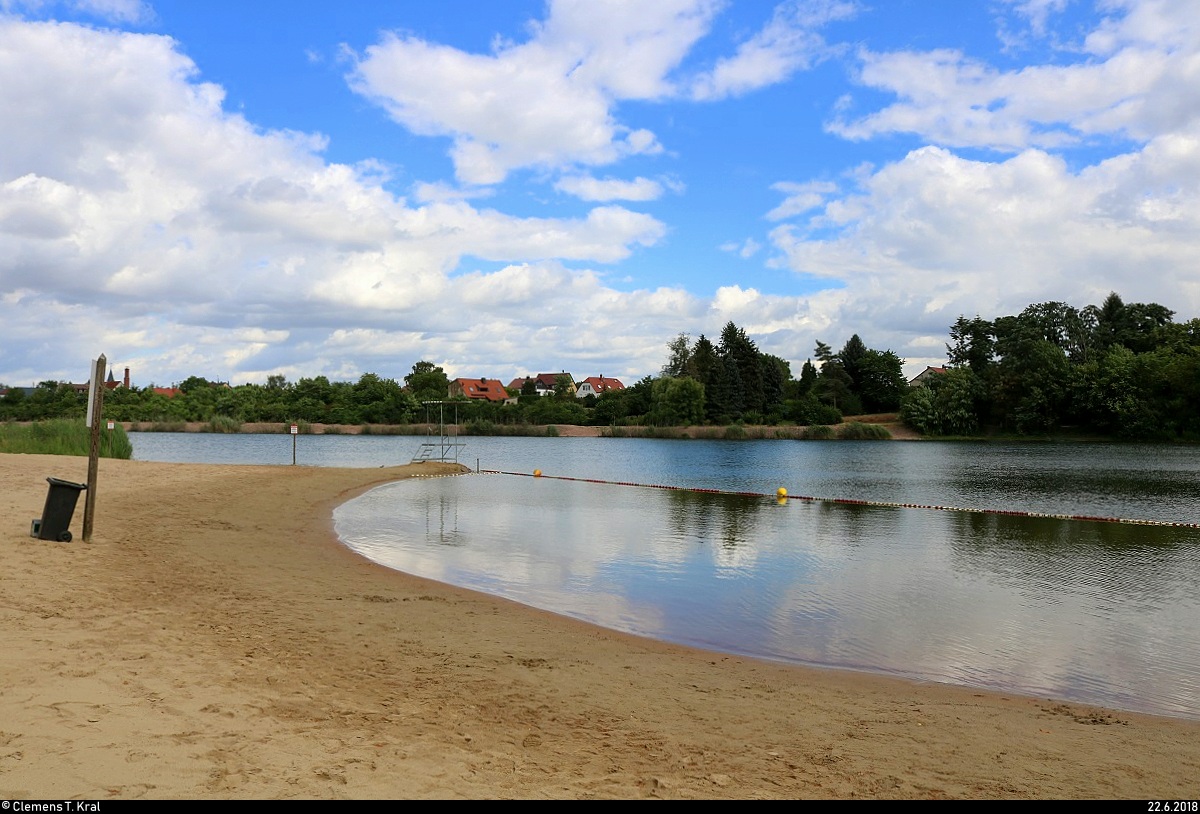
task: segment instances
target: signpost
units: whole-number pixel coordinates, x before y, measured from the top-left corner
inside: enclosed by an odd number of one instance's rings
[[[290,431],[293,441],[293,459],[292,464],[296,466],[296,441],[299,429],[297,424],[292,424],[290,427]]]
[[[86,542],[91,542],[98,474],[98,465],[100,438],[100,429],[104,391],[104,378],[106,370],[106,358],[102,353],[97,360],[93,360],[89,384],[86,420],[90,433],[90,447],[82,532],[82,539]]]

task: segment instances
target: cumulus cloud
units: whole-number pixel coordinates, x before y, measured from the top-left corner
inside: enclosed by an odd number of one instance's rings
[[[1200,141],[1173,136],[1153,141],[1144,151],[1124,155],[1074,172],[1061,157],[1030,149],[1000,163],[964,159],[942,148],[925,147],[865,178],[855,192],[829,201],[803,221],[776,226],[771,235],[780,265],[803,275],[842,281],[854,294],[854,306],[872,314],[880,327],[925,326],[930,330],[950,325],[959,315],[1016,313],[1032,302],[1062,300],[1078,306],[1101,302],[1109,291],[1137,292],[1137,298],[1196,309],[1200,304],[1200,287],[1193,264],[1200,213]]]
[[[197,69],[169,38],[11,19],[0,22],[0,75],[24,77],[21,83],[0,83],[0,120],[5,121],[0,152],[0,316],[8,334],[0,379],[18,384],[30,370],[26,354],[39,347],[41,365],[70,379],[68,361],[106,351],[113,363],[156,372],[160,380],[196,375],[261,381],[268,373],[292,370],[308,375],[345,373],[355,330],[371,334],[354,366],[377,359],[384,374],[398,359],[451,358],[453,347],[494,345],[496,326],[505,325],[515,367],[536,366],[529,349],[547,303],[555,303],[554,325],[586,324],[588,313],[600,313],[626,337],[636,337],[637,302],[653,303],[653,296],[611,292],[587,266],[612,263],[660,240],[666,227],[654,217],[609,203],[569,218],[519,218],[425,190],[426,201],[413,207],[384,189],[372,167],[329,163],[320,156],[326,142],[320,135],[262,130],[222,108],[222,89],[199,80]],[[523,264],[557,262],[555,274],[539,273],[536,289],[514,286],[512,270],[460,273],[473,259]],[[605,366],[612,374],[638,359],[618,359],[614,346]],[[285,360],[272,350],[285,336],[294,355]],[[584,271],[568,271],[563,262],[582,263]]]
[[[697,77],[693,82],[692,97],[699,100],[712,100],[741,94],[782,81],[798,71],[806,69],[838,49],[830,47],[816,30],[834,21],[847,19],[859,13],[858,4],[836,0],[811,0],[807,2],[784,3],[778,6],[769,22],[759,31],[740,45],[734,55],[720,60],[710,71]]]
[[[809,0],[782,3],[761,30],[740,44],[735,54],[702,71],[682,72],[682,63],[699,40],[706,36],[723,3],[713,0],[617,0],[605,3],[553,0],[545,20],[530,24],[531,38],[521,43],[501,42],[488,54],[472,53],[391,31],[353,58],[355,64],[348,78],[353,89],[384,107],[397,123],[420,135],[449,137],[458,180],[469,185],[497,184],[519,168],[560,169],[605,166],[630,156],[660,153],[664,149],[655,133],[621,123],[616,110],[621,102],[666,100],[687,97],[705,102],[742,94],[779,82],[812,65],[830,51],[815,29],[856,13],[855,4],[841,0]]]
[[[1080,144],[1091,138],[1120,138],[1144,141],[1166,131],[1196,126],[1200,119],[1200,26],[1193,3],[1178,0],[1115,1],[1106,5],[1113,12],[1079,44],[1085,58],[1060,65],[1038,65],[1003,71],[954,50],[876,52],[862,51],[859,79],[866,87],[896,95],[898,101],[866,116],[837,118],[828,125],[831,132],[858,141],[892,133],[910,133],[936,144],[953,147],[978,147],[1013,153],[1032,147],[1051,149]],[[1049,5],[1029,6],[1029,12],[1041,21]]]
[[[815,178],[759,179],[761,230],[711,236],[725,283],[706,292],[645,284],[618,263],[651,263],[678,224],[665,214],[685,188],[673,173],[643,168],[672,158],[658,134],[626,118],[630,105],[714,103],[787,78],[839,50],[815,32],[857,11],[842,2],[787,4],[745,35],[729,57],[696,56],[722,5],[704,0],[648,4],[556,2],[525,40],[476,55],[398,32],[355,55],[350,81],[412,133],[449,139],[455,179],[427,179],[400,191],[383,162],[332,163],[323,134],[264,129],[225,109],[225,97],[171,38],[51,22],[0,19],[0,75],[23,79],[0,84],[0,373],[5,385],[82,376],[95,353],[160,384],[195,374],[233,381],[263,381],[270,373],[350,379],[368,371],[399,378],[420,358],[443,365],[451,375],[505,376],[580,366],[573,374],[629,376],[660,370],[667,342],[679,332],[712,335],[732,319],[766,351],[800,362],[817,338],[836,345],[858,332],[870,346],[895,350],[916,370],[944,361],[946,330],[959,315],[999,315],[1038,301],[1099,302],[1110,291],[1200,314],[1200,286],[1194,274],[1200,228],[1200,50],[1190,2],[1104,2],[1100,21],[1070,44],[1054,41],[1057,0],[1014,0],[1007,8],[1047,41],[1072,47],[1050,63],[1009,70],[954,50],[861,51],[854,79],[894,100],[869,110],[841,107],[828,133],[858,144],[912,133],[923,146],[848,167],[829,166]],[[512,214],[499,182],[528,167],[535,183],[576,199],[542,217]],[[781,295],[748,276],[764,255]],[[627,173],[597,169],[633,158]],[[112,15],[141,5],[113,2]]]
[[[1200,223],[1200,36],[1192,4],[1160,0],[1104,3],[1107,15],[1077,43],[1087,46],[1061,63],[1006,71],[954,51],[862,52],[859,79],[869,87],[895,94],[899,100],[858,118],[841,118],[828,129],[849,140],[866,140],[905,131],[931,143],[879,166],[865,165],[838,181],[780,182],[773,187],[784,199],[765,216],[778,224],[769,232],[774,264],[823,289],[812,305],[846,332],[868,328],[878,344],[895,347],[912,363],[926,354],[931,365],[944,359],[944,331],[959,316],[1015,314],[1030,303],[1057,300],[1081,306],[1100,302],[1112,290],[1129,300],[1162,302],[1190,317],[1200,311],[1200,282],[1193,271]],[[1014,4],[1042,32],[1063,4],[1030,0]],[[1100,140],[1120,147],[1089,163],[1072,152]],[[996,161],[954,153],[960,147],[986,148],[1006,154]]]
[[[526,43],[500,43],[492,54],[474,54],[391,31],[356,58],[349,80],[355,90],[382,105],[397,122],[417,134],[450,137],[457,178],[467,184],[498,184],[514,169],[526,167],[554,168],[566,165],[604,166],[628,155],[653,153],[661,148],[652,132],[620,124],[612,109],[618,101],[655,99],[673,92],[668,76],[707,29],[719,5],[711,0],[668,0],[649,4],[627,1],[598,4],[561,0],[550,3],[548,19],[532,26],[534,34]]]

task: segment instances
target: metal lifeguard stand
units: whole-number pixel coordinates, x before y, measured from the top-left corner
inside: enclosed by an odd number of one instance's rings
[[[416,463],[426,461],[453,462],[457,464],[459,451],[466,444],[458,440],[457,432],[458,422],[458,402],[431,400],[422,402],[426,409],[426,423],[430,425],[429,439],[420,445],[411,462]],[[438,441],[433,441],[432,424],[429,420],[430,409],[434,404],[438,409]],[[454,422],[450,431],[447,430],[445,422],[445,405],[454,405]]]

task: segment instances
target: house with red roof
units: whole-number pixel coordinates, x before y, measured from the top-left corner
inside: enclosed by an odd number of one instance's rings
[[[574,379],[564,371],[559,373],[541,373],[536,376],[515,378],[509,383],[508,388],[521,391],[527,382],[533,381],[536,392],[540,396],[553,395],[558,378],[565,375],[569,381],[568,392],[573,395],[576,389]]]
[[[589,395],[598,397],[605,392],[622,390],[626,387],[620,380],[602,375],[597,377],[589,377],[576,384],[576,398],[585,398]]]
[[[456,378],[449,383],[449,398],[461,397],[470,400],[483,400],[491,402],[505,402],[509,397],[507,391],[498,379],[480,378],[476,379],[468,378]]]

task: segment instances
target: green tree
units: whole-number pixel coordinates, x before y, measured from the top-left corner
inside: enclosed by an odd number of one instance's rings
[[[656,426],[689,426],[703,423],[705,403],[703,385],[695,379],[688,377],[663,377],[654,381],[651,388],[651,408],[646,417],[646,423]]]
[[[1009,343],[1004,357],[998,366],[997,377],[993,395],[1006,423],[1021,433],[1035,433],[1048,431],[1058,426],[1068,406],[1067,397],[1071,389],[1071,369],[1065,351],[1045,338],[1027,336]]]
[[[983,387],[981,379],[968,367],[952,368],[945,373],[932,379],[927,385],[909,388],[901,402],[900,413],[902,420],[909,426],[925,434],[936,435],[969,435],[978,431],[980,424],[977,406]]]
[[[837,409],[844,415],[852,415],[861,413],[861,404],[852,389],[853,381],[837,356],[828,345],[818,340],[813,355],[822,363],[814,387],[814,393],[821,402],[828,404]]]
[[[860,365],[868,350],[858,334],[854,334],[845,344],[842,349],[835,357],[839,362],[850,378],[852,392],[859,393]]]
[[[679,333],[668,345],[668,361],[663,367],[661,372],[663,377],[678,377],[694,375],[691,363],[692,351],[689,334]]]
[[[419,361],[412,366],[412,372],[404,377],[405,384],[409,392],[417,402],[443,400],[448,399],[449,389],[449,380],[442,368],[427,361]]]
[[[903,362],[894,352],[868,349],[856,361],[857,379],[856,377],[857,394],[862,404],[862,409],[869,413],[886,412],[898,410],[903,396],[908,389],[903,373]]]
[[[541,397],[529,402],[525,409],[524,415],[528,422],[534,424],[559,424],[584,425],[587,421],[587,416],[582,405],[574,398]]]
[[[739,419],[746,413],[765,414],[763,371],[759,361],[760,354],[755,344],[746,334],[744,330],[730,321],[723,328],[717,350],[718,355],[725,361],[730,390],[728,406],[734,420]]]
[[[818,376],[818,369],[813,364],[811,359],[807,359],[801,369],[801,373],[798,382],[798,395],[802,396],[813,392]]]
[[[776,423],[781,416],[788,382],[792,381],[790,363],[782,358],[764,353],[759,353],[759,362],[763,387],[763,408],[765,412],[764,423]]]
[[[981,319],[978,315],[970,321],[961,315],[950,329],[951,344],[947,344],[948,365],[953,368],[969,368],[978,376],[984,376],[994,362],[994,349],[993,326],[990,321]]]
[[[360,421],[369,424],[398,424],[409,423],[417,414],[417,403],[412,394],[404,392],[398,383],[391,379],[384,379],[373,373],[364,373],[352,388],[352,400]]]

